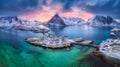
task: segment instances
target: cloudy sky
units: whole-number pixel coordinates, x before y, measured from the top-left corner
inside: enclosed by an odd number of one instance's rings
[[[48,21],[53,15],[57,13],[61,16],[66,17],[77,17],[81,18],[85,20],[89,20],[88,19],[95,16],[96,15],[104,15],[104,16],[108,15],[113,17],[114,18],[120,18],[120,0],[0,0],[0,16],[16,15],[23,19],[32,20],[38,20],[44,22],[44,21]]]

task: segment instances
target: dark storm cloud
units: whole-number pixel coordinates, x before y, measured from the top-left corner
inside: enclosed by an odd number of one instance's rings
[[[37,8],[38,9],[39,0],[0,0],[0,15],[4,16],[5,14],[5,16],[8,15],[16,15],[22,12],[30,11],[36,9]],[[39,8],[40,8],[40,7],[39,6]]]
[[[52,4],[54,4],[55,5],[59,3],[63,5],[63,10],[71,10],[72,7],[76,5],[75,4],[79,2],[79,0],[52,0]]]
[[[13,10],[22,10],[33,7],[36,7],[38,3],[38,0],[0,0],[0,10],[10,10],[8,11]]]
[[[0,0],[0,13],[2,13],[2,11],[5,12],[15,11],[18,12],[28,10],[28,11],[33,10],[41,9],[41,11],[43,6],[48,6],[48,1],[50,1],[50,2],[49,6],[53,7],[59,4],[61,4],[63,6],[62,11],[71,11],[72,9],[72,8],[76,7],[80,9],[82,9],[86,11],[90,12],[94,14],[105,15],[110,15],[114,17],[120,17],[120,0]]]
[[[77,7],[81,9],[85,10],[92,13],[100,15],[110,15],[114,17],[120,17],[119,12],[120,14],[120,0],[51,0],[53,6],[54,5],[55,5],[59,3],[63,5],[63,9],[61,9],[65,11],[69,11],[72,9],[70,8]]]
[[[119,19],[120,15],[119,16],[120,12],[120,0],[51,0],[52,2],[52,4],[56,4],[61,3],[63,6],[63,10],[68,10],[68,11],[72,9],[70,8],[77,7],[79,8],[87,11],[98,15],[109,15],[114,17],[118,17]]]
[[[85,6],[86,10],[87,10],[93,13],[103,15],[110,15],[117,18],[117,17],[120,18],[120,14],[119,16],[120,12],[120,0],[98,0],[100,1],[96,0],[93,0],[93,4],[94,2],[95,4],[91,6],[92,5],[87,5]],[[95,3],[95,1],[96,1],[96,2]]]

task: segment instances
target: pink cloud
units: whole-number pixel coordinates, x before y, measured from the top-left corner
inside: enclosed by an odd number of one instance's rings
[[[52,17],[53,16],[57,13],[62,17],[76,17],[84,19],[86,21],[90,18],[94,16],[95,15],[91,13],[83,10],[75,7],[71,9],[73,10],[72,11],[68,11],[64,12],[60,10],[64,7],[60,4],[59,4],[53,7],[48,6],[44,6],[43,5],[42,10],[38,10],[26,13],[24,13],[21,15],[19,17],[26,20],[31,20],[32,21],[37,20],[42,22],[46,22],[50,20]],[[49,0],[48,0],[48,4],[49,2]]]

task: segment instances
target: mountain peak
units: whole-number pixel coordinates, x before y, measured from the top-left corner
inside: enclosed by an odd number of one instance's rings
[[[49,25],[53,25],[57,26],[55,25],[60,26],[65,26],[67,24],[65,24],[63,19],[57,14],[59,13],[56,13],[51,19],[48,23]]]
[[[58,13],[57,13],[53,16],[56,17],[60,17]]]

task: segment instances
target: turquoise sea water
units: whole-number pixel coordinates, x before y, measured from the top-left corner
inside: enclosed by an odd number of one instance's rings
[[[4,29],[0,29],[0,67],[111,67],[110,65],[104,62],[98,58],[91,55],[93,48],[89,47],[77,46],[72,47],[69,51],[65,49],[59,50],[43,49],[45,48],[33,46],[25,42],[25,39],[31,37],[37,37],[42,35],[39,33],[34,33],[27,31],[22,31],[16,30],[10,29],[12,30]],[[84,25],[82,26],[72,26],[57,28],[59,27],[50,27],[50,28],[54,34],[58,35],[67,36],[67,37],[72,39],[74,38],[81,37],[85,39],[89,39],[94,41],[97,44],[99,44],[101,41],[106,39],[107,38],[111,38],[110,34],[109,33],[112,28],[113,27],[95,27]]]

